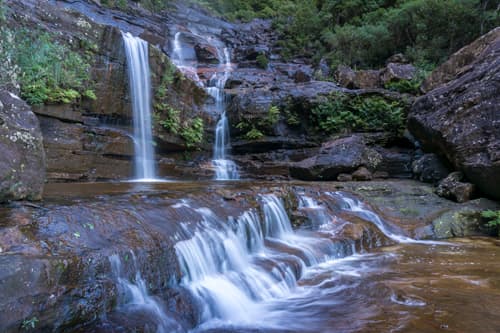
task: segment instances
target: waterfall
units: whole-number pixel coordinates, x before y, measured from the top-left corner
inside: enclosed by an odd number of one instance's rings
[[[207,92],[215,101],[215,111],[219,118],[215,130],[215,140],[213,150],[213,155],[212,164],[215,170],[215,179],[220,180],[230,180],[239,179],[239,175],[237,165],[227,157],[230,146],[230,140],[228,119],[226,115],[226,100],[224,90],[225,85],[230,75],[232,68],[230,55],[230,51],[217,39],[210,36],[204,36],[192,31],[188,33],[211,42],[217,51],[219,63],[216,73],[210,79],[206,86],[203,83],[197,73],[196,55],[193,48],[182,44],[182,39],[184,32],[177,31],[172,42],[172,61],[186,76],[195,81],[197,85],[205,88]]]
[[[132,102],[134,133],[135,155],[134,159],[135,175],[135,179],[140,180],[155,180],[156,176],[155,171],[153,142],[152,135],[151,104],[151,94],[150,73],[148,55],[148,43],[141,39],[133,36],[129,33],[122,33],[125,47],[127,62],[130,92]]]
[[[144,312],[149,314],[150,323],[145,322],[144,324],[146,327],[150,324],[156,326],[156,333],[166,333],[181,332],[182,330],[179,324],[167,316],[164,308],[156,299],[148,294],[146,281],[142,277],[140,271],[138,270],[137,263],[134,253],[130,250],[130,254],[126,254],[127,260],[132,260],[132,265],[135,271],[135,276],[133,281],[127,278],[122,268],[122,263],[120,257],[116,254],[109,257],[113,273],[114,273],[120,295],[119,300],[119,310],[125,313]]]
[[[297,283],[308,267],[338,256],[340,252],[329,239],[298,234],[294,232],[281,200],[274,195],[262,195],[261,199],[264,216],[263,222],[255,210],[246,211],[234,221],[228,224],[223,222],[211,211],[205,208],[197,209],[203,221],[197,229],[191,232],[191,238],[176,243],[175,248],[183,275],[181,285],[189,290],[201,306],[201,321],[219,320],[242,324],[252,324],[267,314],[264,303],[290,296],[300,288]],[[340,257],[351,254],[350,247],[341,253]]]
[[[213,79],[214,85],[208,88],[208,93],[216,100],[216,109],[220,115],[220,118],[216,126],[215,136],[214,153],[212,163],[215,168],[217,180],[230,180],[239,179],[239,175],[237,167],[235,163],[227,158],[226,154],[230,147],[229,123],[226,114],[226,103],[224,89],[226,82],[230,76],[231,64],[229,50],[226,48],[223,49],[223,56],[220,61],[221,63],[219,67],[223,67],[223,75],[214,75]]]

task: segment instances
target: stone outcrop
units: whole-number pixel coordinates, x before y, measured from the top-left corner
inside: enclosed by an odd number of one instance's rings
[[[436,189],[436,193],[440,196],[462,203],[470,200],[474,195],[475,190],[475,186],[471,183],[463,182],[463,175],[460,171],[451,173],[439,183]]]
[[[460,50],[434,72],[422,86],[428,93],[417,99],[412,108],[408,118],[408,125],[411,132],[422,144],[424,150],[444,156],[455,169],[463,172],[467,180],[476,185],[480,192],[500,200],[500,129],[500,59],[500,28],[497,28]]]
[[[28,105],[17,96],[5,90],[0,90],[0,201],[25,199],[36,200],[41,198],[42,191],[45,180],[45,155],[43,147],[43,141],[38,120]]]
[[[290,166],[290,173],[292,177],[304,180],[336,180],[338,175],[344,173],[350,173],[363,166],[374,170],[383,158],[374,150],[367,147],[362,137],[358,136],[352,136],[350,137],[342,138],[324,143],[318,154],[302,161],[295,163]]]

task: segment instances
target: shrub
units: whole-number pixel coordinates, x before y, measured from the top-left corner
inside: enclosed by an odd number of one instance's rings
[[[341,93],[331,94],[327,100],[321,103],[312,109],[310,116],[312,123],[316,125],[317,130],[323,131],[328,134],[345,131],[388,131],[400,133],[404,130],[405,124],[405,107],[399,102],[395,101],[391,101],[379,96],[363,96],[351,97]]]
[[[256,58],[257,63],[258,67],[262,68],[263,69],[267,69],[269,62],[270,61],[268,59],[264,53],[260,53]]]
[[[89,73],[90,65],[87,59],[60,42],[56,41],[47,33],[35,31],[22,30],[14,34],[8,31],[3,33],[12,35],[14,41],[11,45],[10,51],[15,63],[18,67],[21,95],[29,104],[60,103],[72,103],[83,97],[95,99],[95,94],[89,87],[91,83]],[[0,47],[0,55],[5,54]]]
[[[500,210],[496,211],[490,210],[486,210],[481,213],[482,217],[488,220],[487,226],[491,228],[495,228],[497,231],[498,236],[500,236]]]
[[[265,136],[264,135],[261,131],[255,128],[253,128],[250,130],[244,135],[245,139],[250,140],[256,140],[260,139]]]

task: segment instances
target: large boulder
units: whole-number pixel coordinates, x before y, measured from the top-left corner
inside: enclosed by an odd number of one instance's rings
[[[355,135],[353,136],[337,139],[324,143],[318,154],[314,156],[290,165],[290,174],[292,177],[304,180],[336,180],[339,175],[343,173],[350,173],[362,166],[374,170],[381,161],[383,159],[378,152],[366,146],[363,137]]]
[[[45,155],[43,147],[42,135],[37,118],[28,105],[17,96],[5,90],[0,90],[0,149],[1,153],[0,162],[0,201],[26,199],[36,200],[41,198],[42,191],[45,178]]]
[[[430,90],[427,94],[417,99],[413,105],[408,117],[408,125],[411,132],[422,143],[423,149],[446,157],[455,169],[462,171],[468,180],[476,185],[481,192],[500,200],[500,129],[500,28],[497,28],[455,53],[449,60],[437,69],[423,85],[424,90]]]

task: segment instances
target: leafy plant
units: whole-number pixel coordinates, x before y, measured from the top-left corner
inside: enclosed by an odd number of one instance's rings
[[[244,135],[245,139],[250,140],[256,140],[260,139],[265,136],[264,135],[261,131],[255,128],[252,128]]]
[[[497,230],[498,236],[500,236],[500,210],[496,211],[490,210],[486,210],[481,213],[482,217],[488,220],[487,226],[491,228],[496,228]]]
[[[37,31],[22,30],[13,33],[14,43],[12,43],[12,56],[16,65],[19,69],[19,80],[21,91],[21,96],[30,104],[72,103],[83,97],[95,99],[95,93],[89,88],[91,84],[89,72],[90,66],[89,61],[65,45],[53,39],[50,34]]]
[[[33,317],[29,319],[25,319],[22,323],[21,328],[24,330],[31,330],[36,328],[36,325],[39,321],[37,317]]]
[[[399,132],[404,129],[406,118],[403,105],[399,102],[386,100],[385,98],[378,96],[363,96],[351,97],[341,93],[337,93],[331,95],[327,100],[312,109],[310,116],[312,123],[316,125],[318,130],[323,131],[328,134],[337,132],[357,130],[366,131],[388,131]]]
[[[267,69],[269,62],[269,61],[265,54],[264,53],[260,53],[256,58],[257,66],[263,69]]]
[[[181,137],[184,139],[188,148],[192,148],[202,142],[203,138],[204,130],[204,123],[202,117],[196,117],[183,124],[182,128],[180,132]]]
[[[162,117],[157,113],[159,119],[158,122],[162,127],[173,134],[178,134],[181,126],[180,111],[175,109],[170,106],[166,104],[156,104],[155,109],[162,111],[162,115],[166,113],[166,117]]]

